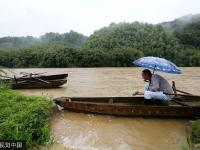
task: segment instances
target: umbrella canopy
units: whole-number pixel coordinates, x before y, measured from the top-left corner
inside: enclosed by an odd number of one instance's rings
[[[164,72],[174,74],[181,74],[181,70],[173,63],[172,62],[162,58],[157,57],[153,57],[149,56],[150,57],[143,57],[132,62],[135,64],[135,65],[146,68],[155,70]]]

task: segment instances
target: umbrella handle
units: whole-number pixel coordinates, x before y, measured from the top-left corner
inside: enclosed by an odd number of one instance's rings
[[[156,65],[155,64],[153,71],[153,75],[156,67]]]

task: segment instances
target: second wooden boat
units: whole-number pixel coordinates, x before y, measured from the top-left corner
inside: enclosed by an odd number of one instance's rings
[[[29,73],[22,77],[17,78],[3,79],[1,81],[10,85],[12,89],[23,89],[40,88],[54,88],[59,87],[68,82],[67,81],[68,74],[64,74],[48,75],[42,75],[42,76],[37,74],[33,74]]]
[[[27,89],[42,88],[56,88],[61,86],[66,83],[67,83],[67,79],[60,79],[58,80],[50,80],[44,81],[46,80],[42,81],[30,80],[25,80],[16,82],[12,82],[11,84],[11,88],[14,89]]]

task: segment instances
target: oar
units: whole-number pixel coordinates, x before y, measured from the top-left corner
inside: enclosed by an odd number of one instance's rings
[[[177,92],[178,92],[189,95],[193,95],[193,94],[186,92],[176,89],[176,86],[175,81],[172,81],[172,88],[175,94],[177,94]]]
[[[178,104],[184,106],[191,106],[189,105],[184,103],[173,99],[170,101],[173,101]],[[136,96],[134,92],[132,95],[132,96]],[[167,94],[170,95],[172,94]],[[174,93],[173,95],[175,95]],[[176,95],[177,95],[177,94],[176,93]]]
[[[194,97],[192,96],[197,97],[199,97],[200,99],[200,96],[198,95],[189,94],[191,95],[186,94],[188,95],[184,94],[179,94],[171,93],[167,93],[163,92],[163,94],[168,95],[181,96],[189,96]],[[135,92],[131,94],[133,95],[131,96],[142,95],[144,94],[135,94]]]
[[[189,105],[184,103],[173,99],[170,101],[174,101],[174,102],[184,106],[191,106]]]
[[[31,77],[42,82],[49,84],[50,82],[43,80],[35,77]],[[23,80],[19,82],[16,83],[20,83],[29,82],[32,80]]]
[[[193,95],[193,94],[186,92],[176,89],[176,91],[181,92],[179,93],[183,93],[189,95]]]
[[[37,78],[35,77],[31,77],[35,79],[46,83],[49,84],[50,82]]]
[[[34,74],[30,73],[29,75],[24,75],[30,78],[31,79],[32,78],[40,81],[45,83],[49,84],[50,82],[43,80],[39,78],[31,76]],[[23,77],[20,78],[23,79]],[[28,78],[27,81],[29,81]],[[25,72],[20,72],[23,73]],[[26,72],[26,74],[27,74],[27,73]]]
[[[168,95],[181,96],[186,96],[195,97],[199,97],[200,99],[200,95],[188,94],[179,94],[171,93],[167,93],[163,92],[163,94]]]

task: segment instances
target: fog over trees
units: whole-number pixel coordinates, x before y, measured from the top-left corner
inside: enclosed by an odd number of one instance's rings
[[[61,34],[51,32],[43,35],[37,38],[31,36],[23,37],[4,37],[0,38],[0,66],[11,67],[114,67],[133,66],[132,61],[143,56],[156,56],[168,59],[180,66],[200,66],[200,14],[195,15],[187,15],[170,22],[164,22],[156,25],[152,24],[136,22],[129,23],[125,22],[117,23],[112,23],[108,26],[95,31],[93,34],[87,37],[80,33],[71,30],[70,32]]]

